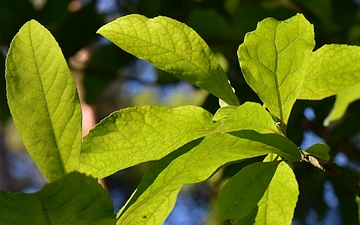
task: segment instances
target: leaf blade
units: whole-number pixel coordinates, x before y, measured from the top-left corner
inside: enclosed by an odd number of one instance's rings
[[[277,117],[286,125],[290,112],[300,90],[302,80],[305,75],[303,66],[315,45],[313,27],[305,18],[302,14],[298,14],[288,20],[279,22],[271,18],[266,19],[258,23],[257,29],[253,32],[247,33],[245,37],[244,43],[239,46],[238,55],[240,66],[246,81],[259,96],[271,113]]]
[[[159,159],[169,153],[190,141],[204,136],[215,129],[212,120],[212,115],[204,109],[194,106],[185,106],[171,109],[173,108],[154,106],[148,106],[146,107],[134,107],[121,110],[112,114],[91,130],[89,134],[84,137],[80,160],[80,171],[90,174],[95,177],[100,178],[108,176],[117,171],[137,164],[143,162]]]
[[[337,93],[335,102],[333,107],[330,113],[326,118],[324,121],[324,125],[327,126],[332,122],[341,119],[345,113],[349,105],[353,102],[359,99],[360,99],[360,83],[357,84],[343,90],[338,93]]]
[[[235,219],[232,223],[238,225],[248,224],[265,225],[291,224],[293,217],[294,210],[296,206],[297,200],[299,193],[299,189],[297,181],[293,172],[286,162],[281,162],[276,169],[275,173],[266,191],[263,196],[260,200],[255,208],[245,217],[240,219]],[[264,162],[268,162],[270,159],[271,153],[265,158]]]
[[[37,193],[29,194],[22,193],[18,194],[14,194],[0,191],[0,200],[2,203],[0,207],[1,224],[90,224],[96,225],[107,224],[115,224],[115,219],[112,204],[105,189],[102,188],[95,179],[76,172],[72,172],[59,180],[46,186]],[[21,211],[21,216],[18,215]]]
[[[217,132],[229,132],[241,130],[253,130],[260,133],[273,133],[282,134],[278,129],[275,123],[270,114],[266,111],[264,107],[256,103],[246,102],[240,106],[236,107],[236,109],[230,109],[232,110],[228,116],[224,120],[215,130]],[[223,111],[228,110],[227,108],[221,108],[214,116],[214,118],[221,116],[225,117],[222,115]]]
[[[226,75],[217,61],[216,58],[202,38],[193,30],[184,24],[172,19],[161,16],[149,19],[144,16],[134,14],[119,18],[105,25],[98,30],[98,33],[102,35],[124,50],[134,55],[139,58],[145,59],[158,68],[172,74],[177,77],[188,81],[199,87],[208,91],[231,105],[239,105],[237,98],[228,83]]]
[[[255,132],[247,131],[240,131],[235,134],[215,133],[207,136],[200,142],[196,140],[171,153],[154,164],[147,172],[144,176],[143,182],[139,186],[132,198],[123,208],[118,214],[118,220],[117,224],[133,224],[146,223],[153,224],[162,223],[170,212],[176,200],[176,195],[184,183],[185,184],[197,183],[207,179],[221,166],[227,163],[266,154],[270,152],[275,152],[284,155],[284,151],[297,152],[297,147],[285,138],[279,135],[273,134],[259,134]],[[268,145],[260,142],[266,135],[272,140],[276,136],[280,137],[283,142],[283,146],[278,145],[280,141],[271,141],[276,145]]]
[[[59,47],[56,41],[48,30],[33,19],[25,24],[14,38],[11,44],[6,60],[6,72],[7,94],[10,109],[16,126],[22,138],[27,149],[41,171],[50,182],[59,179],[65,174],[78,168],[78,163],[81,144],[81,110],[75,83]]]
[[[294,174],[292,170],[286,162],[281,162],[279,165],[271,182],[268,189],[261,200],[259,202],[259,206],[258,213],[256,219],[256,224],[276,225],[277,224],[291,224],[299,193],[299,189],[297,181]]]
[[[297,99],[319,100],[336,94],[360,82],[360,65],[357,63],[360,59],[360,47],[358,46],[332,44],[330,45],[325,45],[320,48],[311,54],[306,73],[307,75],[304,79],[303,85],[300,93]]]
[[[259,162],[251,164],[243,168],[228,181],[221,190],[219,194],[218,201],[218,209],[219,217],[224,220],[229,219],[232,221],[235,219],[237,220],[243,218],[249,214],[257,205],[267,189],[276,170],[276,169],[280,162],[273,161],[275,162]]]

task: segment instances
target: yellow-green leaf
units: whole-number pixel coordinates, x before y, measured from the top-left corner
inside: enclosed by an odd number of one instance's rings
[[[313,27],[305,18],[302,14],[298,14],[285,21],[278,21],[272,18],[268,18],[258,23],[256,30],[246,34],[244,43],[240,45],[238,52],[239,62],[246,81],[249,85],[259,96],[271,113],[281,120],[283,126],[287,123],[291,110],[301,88],[302,81],[305,76],[305,65],[315,45]],[[282,127],[283,132],[285,127]]]
[[[56,41],[49,31],[36,21],[32,20],[24,25],[16,35],[12,41],[6,60],[6,75],[7,97],[11,113],[16,127],[19,132],[28,151],[41,171],[50,182],[57,180],[69,172],[78,169],[82,135],[81,124],[82,115],[75,83],[60,49]]]
[[[98,30],[99,33],[124,50],[137,57],[148,61],[156,67],[169,73],[181,79],[187,80],[195,85],[208,91],[231,105],[240,105],[237,98],[228,82],[227,76],[221,67],[212,51],[202,38],[192,29],[185,24],[167,17],[161,16],[150,19],[141,15],[134,14],[121,17],[105,25]]]

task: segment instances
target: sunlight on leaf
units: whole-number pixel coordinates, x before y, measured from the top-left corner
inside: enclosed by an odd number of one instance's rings
[[[179,78],[190,82],[199,87],[208,91],[231,105],[240,105],[228,82],[227,76],[222,69],[215,56],[203,39],[192,29],[185,24],[169,18],[161,16],[151,19],[144,16],[135,14],[121,17],[105,25],[98,30],[98,33],[102,35],[124,50],[137,57],[148,61],[156,67],[169,73]]]
[[[258,103],[247,102],[242,105],[237,107],[236,109],[231,111],[231,112],[226,118],[219,126],[216,130],[218,132],[228,132],[247,129],[256,131],[260,133],[275,133],[282,134],[278,130],[277,126],[276,126],[274,121],[269,113]],[[215,114],[215,116],[219,117],[220,116]]]
[[[232,221],[240,219],[248,215],[252,211],[264,194],[273,176],[280,161],[275,161],[271,162],[259,162],[251,164],[247,166],[242,169],[228,181],[219,193],[218,204],[219,217],[224,220],[229,219]]]
[[[254,208],[251,213],[247,216],[239,220],[234,224],[238,225],[243,224],[251,224],[246,222],[252,221],[251,225],[252,224],[259,225],[273,225],[286,224],[290,225],[292,222],[294,211],[298,200],[299,190],[298,184],[295,176],[293,171],[286,162],[281,162],[277,168],[275,173],[269,185],[267,190],[261,199],[258,203],[257,207]],[[270,160],[271,153],[264,161],[265,162]]]
[[[355,85],[345,89],[345,90],[339,92],[336,96],[336,100],[334,104],[333,108],[328,116],[324,121],[324,125],[327,126],[332,122],[341,119],[345,113],[349,105],[353,102],[359,99],[360,99],[360,83],[359,83]]]
[[[213,118],[214,121],[219,121],[221,122],[229,116],[232,112],[238,108],[237,106],[225,106],[220,108],[216,111],[216,112]]]
[[[360,64],[358,63],[360,60],[360,46],[339,45],[333,44],[331,45],[325,45],[312,53],[308,63],[306,74],[301,91],[298,97],[300,99],[319,100],[336,94],[346,89],[351,87],[360,82]]]
[[[183,145],[193,140],[204,136],[215,129],[212,119],[212,115],[208,112],[200,107],[192,106],[185,106],[172,109],[172,108],[156,106],[148,106],[146,107],[136,107],[124,109],[116,112],[112,114],[92,129],[88,135],[84,137],[83,146],[80,159],[80,170],[98,178],[102,178],[110,175],[120,170],[143,162],[160,159],[169,153]]]
[[[263,197],[258,204],[258,211],[256,219],[256,224],[266,225],[291,224],[294,212],[297,202],[299,193],[299,189],[297,181],[293,171],[286,162],[282,162],[278,167],[272,180],[268,188]]]
[[[17,129],[19,132],[28,151],[38,166],[41,171],[50,182],[54,181],[60,178],[65,174],[71,171],[78,169],[81,144],[81,118],[82,120],[81,110],[75,83],[60,49],[56,41],[48,30],[33,19],[25,24],[14,38],[11,44],[6,60],[6,72],[7,96],[12,116]]]
[[[112,203],[109,198],[107,191],[101,187],[95,179],[76,172],[72,172],[59,180],[46,186],[39,192],[31,194],[20,193],[16,194],[9,193],[4,191],[0,191],[0,224],[43,224],[53,225],[57,224],[98,225],[105,225],[115,224],[115,216],[113,213]]]
[[[202,139],[193,141],[168,155],[152,165],[150,169],[145,173],[143,180],[132,197],[119,213],[117,224],[161,224],[169,214],[176,201],[176,196],[182,185],[201,182],[207,179],[220,167],[227,163],[241,160],[266,154],[272,152],[294,159],[300,160],[296,145],[284,137],[276,134],[259,134],[253,131],[240,131],[232,134],[227,134],[215,133],[207,136]],[[259,140],[269,140],[263,143]],[[274,139],[275,136],[280,138]],[[267,142],[272,139],[271,143]]]
[[[263,134],[267,133],[280,134],[270,115],[263,107],[256,103],[249,102],[237,107],[226,107],[218,112],[216,117],[221,117],[222,119],[214,124],[212,116],[210,113],[200,107],[192,106],[185,106],[176,108],[172,108],[155,106],[127,108],[114,113],[107,117],[84,137],[80,160],[80,171],[98,178],[102,178],[110,175],[118,171],[140,163],[159,159],[189,142],[198,138],[215,133],[223,133],[244,130],[253,130]],[[291,152],[283,157],[289,160],[299,160],[291,154],[298,154],[297,150],[293,153]],[[283,138],[278,135],[274,135],[275,139]],[[264,135],[264,142],[270,143]],[[226,116],[227,111],[230,115]]]
[[[285,21],[278,21],[272,18],[268,18],[258,23],[256,30],[246,34],[244,43],[240,45],[238,52],[239,62],[246,81],[259,96],[271,113],[280,119],[283,123],[282,125],[287,124],[290,113],[301,87],[301,82],[305,75],[304,65],[315,45],[313,27],[305,18],[301,13]]]

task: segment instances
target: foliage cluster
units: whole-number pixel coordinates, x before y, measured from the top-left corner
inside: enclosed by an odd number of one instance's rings
[[[325,125],[341,117],[350,103],[359,97],[354,92],[360,79],[357,62],[360,52],[357,46],[339,45],[325,45],[313,52],[315,45],[313,26],[300,13],[283,22],[271,18],[260,21],[255,31],[247,33],[237,52],[241,70],[248,85],[257,93],[263,104],[248,102],[240,104],[224,72],[212,51],[201,37],[187,25],[163,16],[150,19],[144,16],[133,14],[113,21],[100,28],[99,33],[124,50],[139,58],[147,60],[156,67],[206,90],[218,98],[222,107],[213,114],[198,106],[185,106],[174,108],[157,106],[131,107],[114,112],[99,123],[85,137],[81,137],[81,108],[75,84],[59,46],[48,30],[34,20],[27,22],[12,41],[6,61],[7,96],[12,117],[31,156],[50,183],[36,194],[12,194],[1,192],[2,209],[0,215],[3,221],[22,223],[30,216],[34,221],[52,224],[131,224],[162,224],[175,204],[177,194],[183,185],[197,183],[207,180],[224,165],[262,156],[262,161],[247,165],[230,179],[220,191],[218,205],[220,218],[230,220],[232,224],[291,224],[299,193],[299,187],[292,168],[297,162],[306,161],[326,171],[329,158],[327,144],[316,144],[303,151],[287,137],[287,128],[291,111],[296,101],[302,99],[317,100],[336,95],[337,100],[331,113],[325,121]],[[114,219],[109,199],[94,178],[98,179],[106,177],[122,169],[153,160],[158,160],[149,169],[135,192]],[[19,204],[32,209],[20,217],[15,213]]]

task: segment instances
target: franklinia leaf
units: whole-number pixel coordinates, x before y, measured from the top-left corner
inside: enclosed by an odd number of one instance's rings
[[[236,108],[237,110],[237,106],[226,106],[219,108],[216,112],[213,118],[214,121],[222,121],[228,117],[230,113],[231,114]]]
[[[135,14],[121,17],[105,25],[98,30],[99,33],[124,50],[137,57],[148,61],[156,67],[169,73],[181,79],[187,80],[195,85],[208,91],[224,101],[230,105],[239,105],[237,98],[232,89],[225,74],[212,51],[202,38],[192,29],[183,23],[177,21],[167,17],[161,16],[150,19],[144,16]]]
[[[154,163],[144,176],[143,180],[136,191],[131,198],[118,214],[118,220],[117,224],[161,224],[166,218],[175,204],[177,194],[182,186],[185,184],[197,183],[208,179],[218,168],[227,163],[237,161],[262,155],[272,152],[291,159],[292,160],[299,160],[300,158],[296,145],[284,137],[276,134],[260,134],[253,131],[240,131],[231,134],[223,133],[215,133],[205,136],[203,140],[199,139],[191,142]]]
[[[274,133],[281,134],[271,116],[266,109],[257,103],[247,102],[236,108],[232,110],[228,116],[220,123],[216,130],[218,132],[228,132],[240,130],[252,130],[256,131],[260,133]],[[218,111],[213,118],[221,116],[220,113],[223,114],[224,110]]]
[[[339,92],[336,96],[336,99],[333,108],[328,116],[324,121],[324,125],[327,126],[332,122],[341,119],[345,113],[349,105],[353,102],[359,99],[360,99],[360,83],[357,84]]]
[[[0,224],[6,224],[19,225],[26,224],[59,225],[65,224],[74,225],[108,225],[115,224],[115,216],[113,213],[113,207],[106,190],[99,185],[97,180],[79,173],[74,172],[65,176],[57,181],[47,185],[40,191],[36,193],[28,194],[23,193],[15,194],[0,191]]]
[[[49,31],[37,22],[35,20],[31,20],[24,25],[16,35],[12,41],[6,60],[6,74],[7,96],[9,105],[14,122],[28,151],[41,171],[50,182],[58,179],[68,172],[78,169],[82,135],[81,124],[82,115],[76,87],[75,83],[60,49],[56,41]]]
[[[246,81],[249,85],[259,96],[273,115],[280,119],[282,123],[282,130],[284,131],[293,105],[296,100],[301,87],[302,80],[305,76],[305,66],[315,44],[313,27],[305,18],[301,13],[285,21],[278,21],[272,18],[268,18],[258,23],[256,30],[246,34],[243,44],[240,45],[238,52],[239,62]]]
[[[235,131],[248,130],[252,130],[266,134],[274,134],[273,138],[283,143],[283,139],[290,141],[281,135],[268,112],[263,107],[256,103],[249,102],[237,107],[226,107],[213,118],[211,114],[200,107],[192,106],[185,106],[176,108],[172,108],[155,106],[127,108],[116,112],[107,117],[84,137],[80,160],[80,171],[89,174],[98,178],[102,178],[110,175],[122,169],[144,162],[159,159],[189,142],[213,133],[227,133]],[[295,157],[291,154],[283,156],[289,160],[298,160],[297,156]],[[215,117],[221,120],[213,123]],[[264,135],[264,142],[269,141]],[[296,149],[294,155],[299,154]],[[233,109],[228,111],[226,109]]]
[[[255,208],[245,217],[241,219],[236,219],[232,221],[232,224],[241,225],[247,224],[266,225],[277,225],[279,224],[290,225],[292,222],[294,212],[297,202],[299,193],[299,189],[298,184],[292,169],[291,169],[287,163],[283,161],[279,164],[271,181],[266,191],[263,196],[260,200]],[[264,161],[267,162],[271,160],[273,154],[269,154]]]
[[[308,63],[306,74],[301,91],[298,97],[300,99],[304,99],[317,100],[337,94],[346,89],[351,87],[360,82],[360,66],[358,62],[360,61],[360,46],[341,45],[333,44],[331,45],[325,45],[312,53]]]
[[[221,190],[219,194],[218,203],[218,210],[220,218],[234,220],[240,219],[246,216],[255,208],[267,189],[270,182],[273,176],[280,161],[274,161],[272,162],[259,162],[251,164],[245,167],[241,170],[229,180]]]
[[[119,110],[103,120],[90,131],[88,135],[84,137],[80,160],[80,170],[98,178],[102,178],[110,175],[120,170],[143,162],[160,159],[181,146],[193,140],[204,136],[215,129],[212,119],[212,115],[201,107],[193,106],[185,106],[176,108],[172,108],[156,106],[148,106],[146,107],[135,107]]]
[[[327,162],[330,158],[329,154],[330,148],[327,144],[323,143],[317,143],[313,145],[306,149],[306,152],[318,158],[323,160],[327,160]]]

